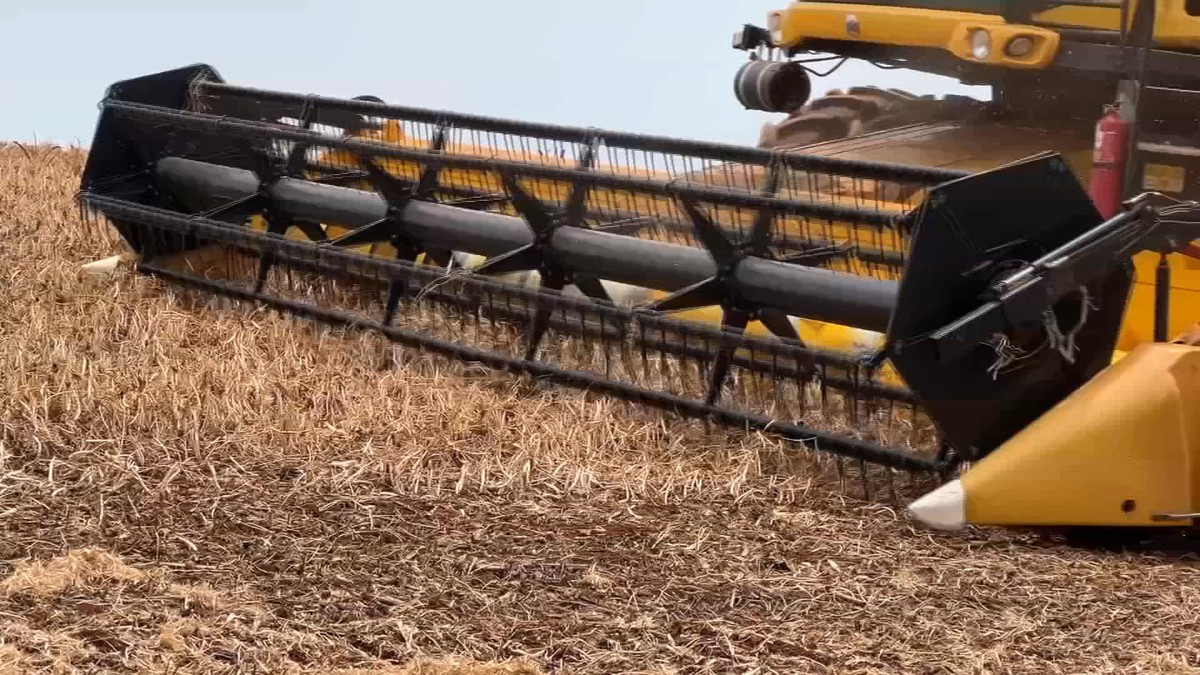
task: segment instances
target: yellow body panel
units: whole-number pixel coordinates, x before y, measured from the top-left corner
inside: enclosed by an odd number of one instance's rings
[[[1017,69],[1043,69],[1050,65],[1057,55],[1060,39],[1053,27],[1007,24],[999,15],[922,8],[851,3],[796,2],[778,12],[779,29],[775,39],[784,47],[803,47],[806,40],[820,39],[859,42],[872,44],[942,49],[963,60]],[[1156,38],[1165,48],[1200,48],[1200,17],[1187,14],[1185,0],[1158,0],[1156,27]],[[1035,23],[1075,28],[1117,30],[1120,25],[1120,10],[1116,7],[1059,7],[1033,15]],[[992,52],[983,62],[972,58],[968,36],[974,29],[986,29],[992,36]],[[1030,38],[1034,43],[1030,53],[1020,57],[1008,56],[1002,47],[1018,35]]]
[[[973,30],[983,28],[992,33],[994,44],[1000,46],[1019,34],[1028,37],[1035,42],[1030,52],[1020,58],[1007,56],[1002,49],[996,47],[984,62],[1013,68],[1030,69],[1044,68],[1052,62],[1057,52],[1060,37],[1052,30],[1028,26],[1009,26],[1001,17],[975,13],[933,10],[918,8],[846,3],[795,2],[783,11],[780,16],[781,46],[801,48],[806,40],[817,39],[838,40],[897,46],[925,47],[942,49],[964,60],[971,60],[968,34]]]
[[[1186,9],[1186,0],[1157,0],[1155,35],[1158,42],[1166,48],[1189,49],[1200,47],[1200,16],[1189,15]],[[1116,30],[1120,27],[1120,11],[1116,8],[1088,7],[1058,7],[1032,15],[1038,23],[1081,28]],[[1130,0],[1129,22],[1131,23],[1138,0]]]
[[[961,478],[967,523],[1015,526],[1059,526],[1082,525],[1129,526],[1184,525],[1189,521],[1161,520],[1162,516],[1200,512],[1200,472],[1197,461],[1200,450],[1200,348],[1180,344],[1143,344],[1096,377],[977,464]]]
[[[974,13],[947,11],[935,11],[918,8],[851,3],[795,2],[780,12],[780,23],[777,44],[782,47],[800,47],[808,39],[843,40],[885,45],[947,48],[960,22],[985,20],[995,24],[1004,23],[1000,18]],[[850,34],[847,18],[852,16],[858,20],[857,34]]]
[[[1144,253],[1134,257],[1135,271],[1135,281],[1122,330],[1119,347],[1126,349],[1153,339],[1154,303],[1154,287],[1155,273],[1159,260],[1158,253]],[[1172,272],[1168,332],[1168,338],[1174,338],[1188,331],[1200,318],[1200,260],[1179,254],[1167,257]]]

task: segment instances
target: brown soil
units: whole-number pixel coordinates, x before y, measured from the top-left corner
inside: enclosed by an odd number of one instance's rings
[[[83,157],[78,151],[0,145],[0,249],[6,262],[0,315],[0,589],[0,667],[17,672],[703,673],[707,672],[916,673],[1180,673],[1200,671],[1200,573],[1190,558],[1090,552],[1003,531],[938,536],[912,525],[897,508],[839,497],[812,464],[762,439],[731,439],[688,432],[615,404],[563,394],[533,394],[503,378],[429,362],[380,365],[391,352],[371,337],[345,337],[255,310],[202,307],[129,272],[103,282],[80,279],[79,265],[119,251],[112,235],[83,225],[71,201]]]

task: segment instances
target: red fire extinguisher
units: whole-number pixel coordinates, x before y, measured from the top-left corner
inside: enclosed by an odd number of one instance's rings
[[[1105,219],[1113,217],[1120,211],[1123,193],[1126,163],[1126,154],[1130,123],[1121,118],[1118,105],[1105,106],[1105,114],[1097,123],[1093,156],[1093,165],[1089,189],[1089,194],[1097,209]]]

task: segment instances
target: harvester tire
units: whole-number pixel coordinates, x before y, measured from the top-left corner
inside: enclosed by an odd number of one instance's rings
[[[872,87],[854,87],[847,90],[832,90],[787,114],[786,118],[777,123],[769,122],[763,125],[760,135],[759,147],[784,150],[795,149],[813,144],[843,139],[932,120],[967,119],[986,110],[987,104],[965,96],[949,95],[940,99],[929,96],[917,96],[903,90]]]

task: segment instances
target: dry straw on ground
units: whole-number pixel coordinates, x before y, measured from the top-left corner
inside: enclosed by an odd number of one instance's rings
[[[1182,673],[1200,670],[1200,637],[1192,627],[1200,605],[1200,575],[1188,559],[1087,552],[1001,532],[938,537],[911,525],[891,507],[849,502],[812,481],[811,464],[763,440],[679,435],[655,417],[569,395],[532,395],[503,378],[440,365],[413,363],[380,369],[387,347],[366,336],[343,337],[262,312],[188,306],[170,290],[131,275],[99,283],[80,280],[78,265],[114,253],[115,243],[81,227],[71,200],[83,156],[74,150],[0,147],[0,252],[5,262],[0,322],[0,561],[0,669],[24,672],[702,673],[707,672],[915,673]]]

